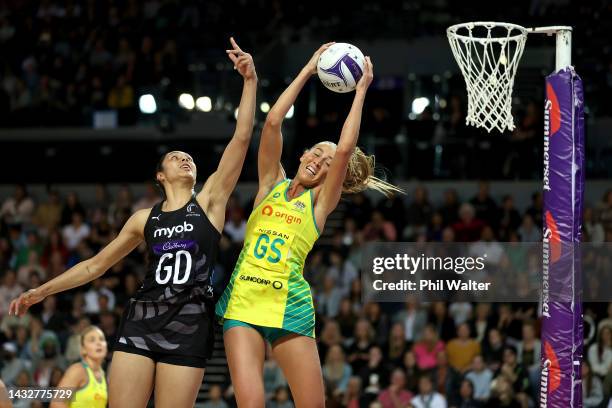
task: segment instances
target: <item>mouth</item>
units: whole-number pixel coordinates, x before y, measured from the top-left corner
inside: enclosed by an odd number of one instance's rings
[[[306,165],[306,171],[310,173],[313,177],[316,175],[316,171],[315,170],[312,166],[308,165],[307,167]]]
[[[191,167],[187,164],[183,164],[185,165],[181,165],[180,168],[187,171],[192,171]]]

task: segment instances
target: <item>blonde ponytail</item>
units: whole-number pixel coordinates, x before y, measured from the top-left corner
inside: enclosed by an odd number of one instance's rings
[[[356,147],[349,161],[347,171],[342,190],[345,193],[356,193],[361,192],[367,189],[372,189],[380,192],[387,197],[391,197],[396,193],[406,194],[402,189],[379,178],[374,175],[375,171],[375,160],[373,155],[367,155],[358,147]]]

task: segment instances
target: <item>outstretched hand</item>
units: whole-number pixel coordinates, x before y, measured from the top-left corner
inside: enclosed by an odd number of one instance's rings
[[[12,300],[9,307],[9,315],[19,316],[20,317],[24,315],[31,306],[42,301],[45,297],[36,289],[31,289],[21,294],[17,299]]]
[[[244,52],[238,45],[235,41],[233,37],[231,37],[230,42],[233,48],[226,50],[228,56],[234,65],[234,69],[236,69],[245,80],[250,79],[257,79],[257,76],[254,63],[252,56],[248,53]]]
[[[363,74],[356,86],[356,91],[365,92],[373,81],[373,65],[369,56],[365,56],[364,69]]]
[[[332,45],[336,43],[334,42],[330,42],[322,45],[313,55],[306,65],[305,68],[307,70],[313,75],[317,73],[317,68],[318,62],[320,55]]]

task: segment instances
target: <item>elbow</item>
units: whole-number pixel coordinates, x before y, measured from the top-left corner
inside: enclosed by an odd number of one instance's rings
[[[271,112],[267,115],[266,119],[265,124],[266,127],[279,128],[281,125],[283,121],[284,117],[275,113]]]

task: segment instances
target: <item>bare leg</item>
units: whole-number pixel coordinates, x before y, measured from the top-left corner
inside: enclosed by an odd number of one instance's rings
[[[282,369],[290,387],[293,398],[297,408],[321,408],[325,406],[325,393],[319,357],[315,340],[309,337],[297,335],[288,335],[276,341],[273,347],[273,354]]]
[[[161,363],[157,363],[156,367],[155,388],[155,394],[154,396],[156,408],[192,408],[197,398],[198,392],[202,384],[205,368],[199,368]]]
[[[263,408],[265,405],[265,393],[263,379],[263,366],[265,358],[265,343],[262,337],[255,329],[240,326],[231,328],[224,333],[224,343],[233,386],[235,393],[237,403],[239,408]]]
[[[109,378],[109,408],[145,408],[149,400],[153,388],[155,373],[155,363],[149,358],[136,354],[115,351],[113,355]]]

